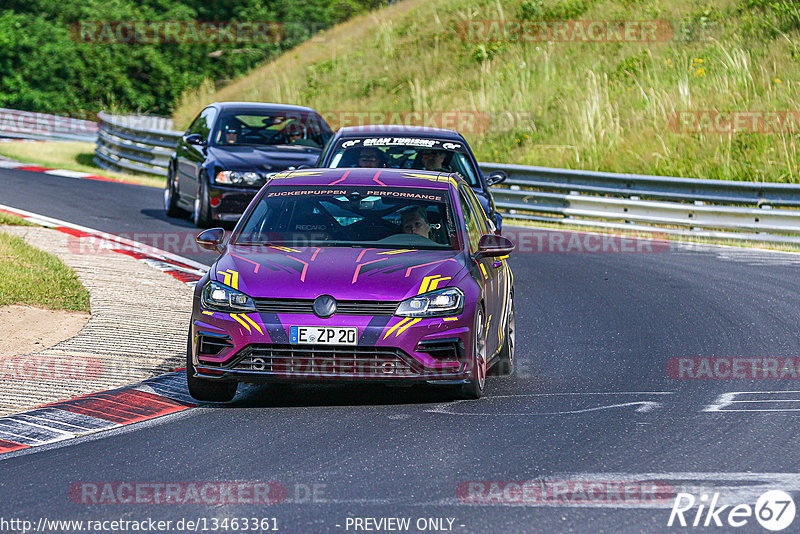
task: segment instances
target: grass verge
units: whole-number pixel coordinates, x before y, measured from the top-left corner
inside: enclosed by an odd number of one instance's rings
[[[0,210],[0,225],[19,226],[37,226],[34,224],[29,222],[22,218],[12,214]]]
[[[89,293],[82,285],[74,272],[53,255],[30,246],[20,238],[0,232],[0,306],[19,304],[37,306],[45,308],[81,311],[89,311]]]
[[[64,169],[95,174],[147,186],[163,188],[166,179],[153,176],[129,174],[106,170],[97,166],[93,161],[95,144],[91,143],[71,141],[50,141],[41,143],[17,141],[0,143],[0,154],[18,161],[39,165],[44,167]]]

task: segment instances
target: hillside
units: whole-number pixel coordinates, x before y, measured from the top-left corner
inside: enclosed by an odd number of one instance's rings
[[[339,25],[217,91],[209,83],[185,94],[173,117],[183,126],[207,103],[219,100],[254,100],[310,105],[333,119],[352,120],[354,111],[397,111],[403,118],[413,111],[476,113],[492,122],[487,131],[471,126],[464,132],[481,160],[612,171],[725,179],[790,182],[800,181],[800,158],[797,135],[800,130],[800,49],[800,11],[792,0],[500,0],[406,0]],[[508,39],[485,21],[521,24],[545,21],[552,30],[560,21],[587,21],[660,21],[656,40],[619,42],[611,32],[606,40],[587,42],[572,22],[570,34],[555,32],[551,41],[519,32]],[[718,112],[746,112],[734,118]],[[792,112],[776,118],[769,111]]]

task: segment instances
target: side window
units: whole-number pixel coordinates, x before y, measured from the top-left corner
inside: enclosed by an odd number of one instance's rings
[[[480,228],[473,205],[465,194],[464,190],[461,186],[459,189],[459,196],[465,222],[468,237],[470,244],[470,251],[473,253],[477,251],[480,238],[483,235]]]
[[[205,139],[209,138],[210,133],[216,114],[216,110],[213,108],[206,108],[192,124],[189,129],[188,134],[199,134]]]
[[[474,211],[478,216],[478,225],[482,235],[489,234],[493,234],[494,230],[489,228],[487,217],[483,209],[474,192],[470,187],[466,192],[466,194],[469,198]]]

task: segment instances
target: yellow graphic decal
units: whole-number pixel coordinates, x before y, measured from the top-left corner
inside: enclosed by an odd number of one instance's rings
[[[230,269],[220,273],[223,277],[223,283],[233,288],[234,289],[238,290],[238,272]]]
[[[213,316],[215,314],[212,312],[203,310],[201,313],[205,315]]]
[[[250,317],[244,314],[240,315],[261,334],[263,335],[263,332],[260,326],[253,321]]]
[[[431,281],[437,279],[435,278],[439,278],[440,275],[431,275],[433,276],[428,276],[424,277],[419,289],[418,294],[422,294],[427,292],[430,285]]]
[[[237,314],[230,314],[231,318],[235,319],[239,323],[246,328],[249,333],[253,333],[252,332],[250,325],[239,317]]]
[[[300,250],[292,248],[279,246],[271,246],[269,247],[275,249],[280,250],[286,252],[293,252],[297,253],[301,252]]]
[[[424,277],[419,289],[418,295],[437,289],[438,285],[442,282],[453,279],[450,277],[443,277],[440,275],[433,275]]]
[[[310,170],[302,170],[298,171],[295,171],[291,172],[292,176],[316,176],[320,175],[324,171]]]
[[[483,274],[483,276],[488,278],[488,275],[485,268],[483,264],[480,264],[480,267]]]
[[[421,321],[421,319],[420,318],[416,318],[409,322],[397,331],[396,337],[403,333],[406,329],[415,324]]]
[[[422,179],[430,181],[438,181],[439,177],[438,175],[431,175],[418,173],[414,173],[408,172],[410,173],[403,173],[403,178],[413,178]]]
[[[383,339],[385,340],[388,336],[392,334],[396,329],[405,323],[410,320],[410,318],[406,318],[401,321],[392,327],[385,335]]]
[[[449,318],[444,318],[443,321],[455,321],[459,319],[459,317],[447,317]]]
[[[438,288],[439,283],[452,279],[452,277],[442,277],[435,279],[431,280],[430,286],[429,287],[429,291],[432,291]]]
[[[378,253],[378,255],[391,255],[404,253],[408,252],[412,252],[414,250],[408,249],[398,249],[400,250],[395,250],[383,252]]]

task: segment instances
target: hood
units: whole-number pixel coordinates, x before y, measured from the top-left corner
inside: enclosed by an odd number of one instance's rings
[[[300,165],[312,166],[316,164],[320,153],[320,149],[304,146],[236,146],[232,147],[208,147],[208,160],[213,161],[226,170],[253,170],[262,172],[281,171],[291,166],[296,167]]]
[[[399,250],[327,247],[289,248],[231,246],[215,265],[213,279],[232,286],[235,278],[239,290],[253,297],[312,299],[327,293],[338,300],[375,300],[398,301],[418,294],[423,283],[430,288],[432,280],[441,279],[433,285],[437,288],[447,287],[460,279],[459,273],[465,268],[463,255],[460,251]]]

